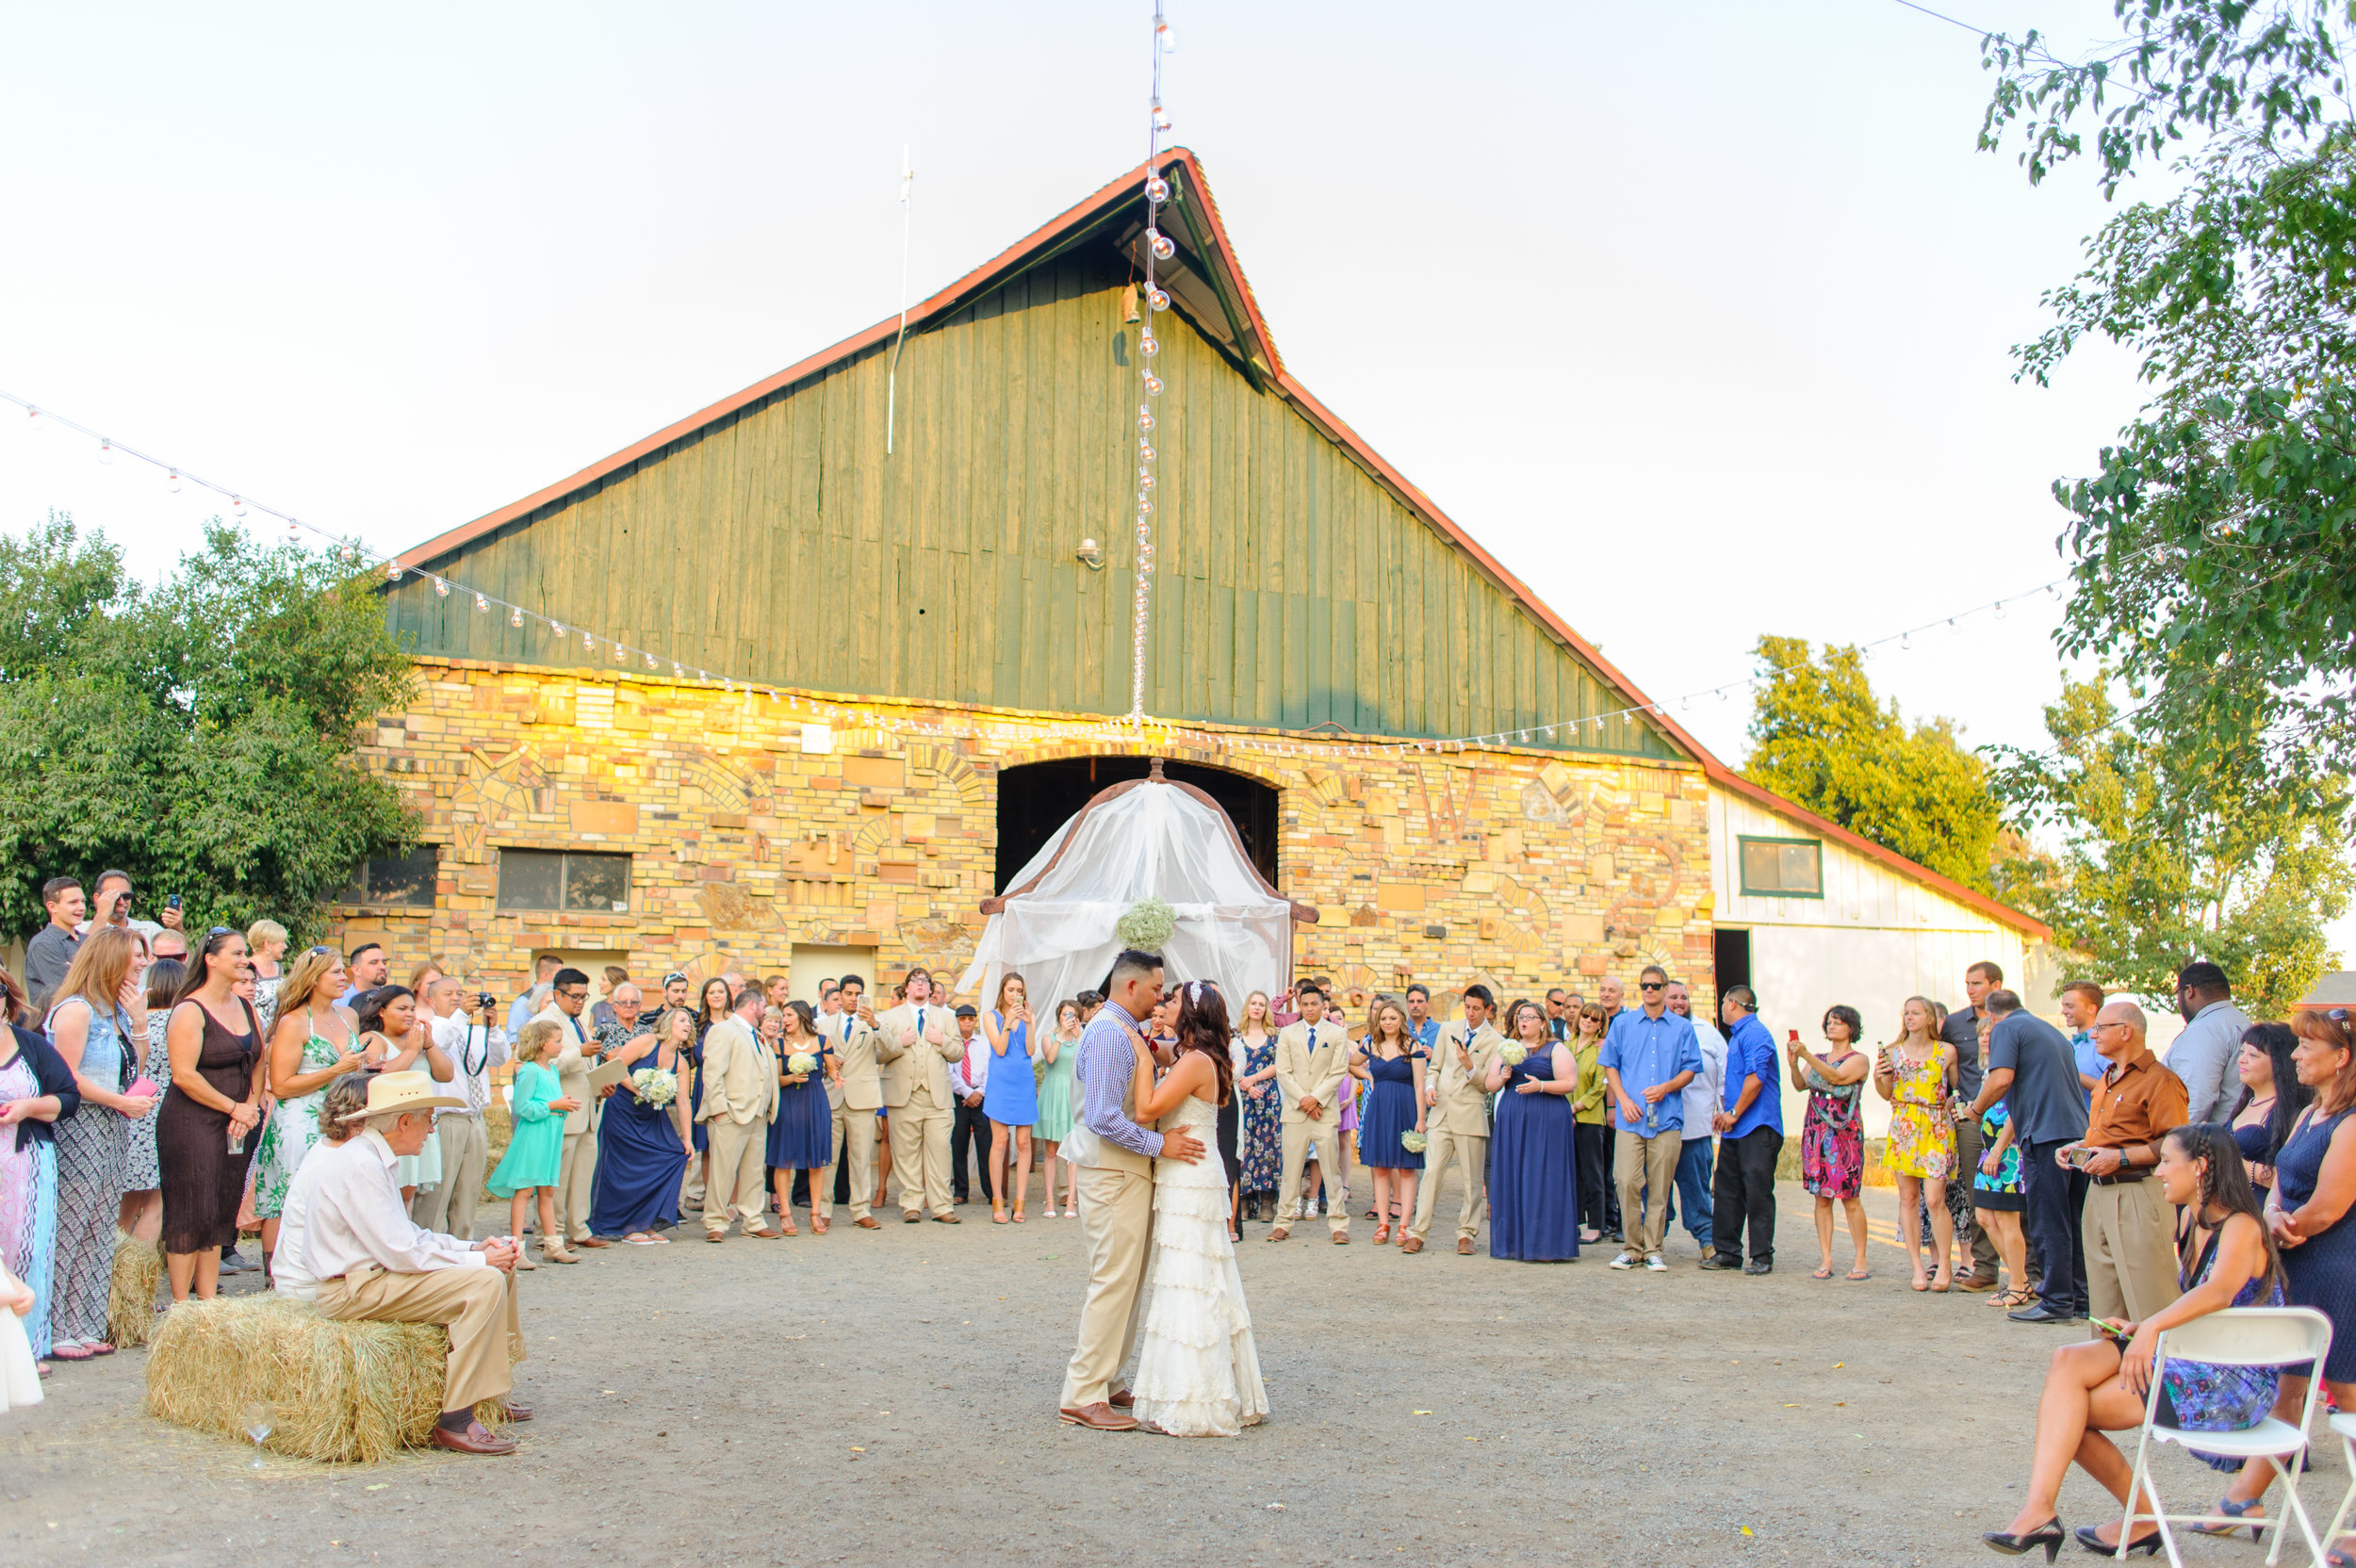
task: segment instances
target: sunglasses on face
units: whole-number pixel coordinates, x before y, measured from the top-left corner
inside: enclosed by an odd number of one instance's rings
[[[1643,991],[1656,991],[1665,989],[1665,983],[1654,982],[1640,982],[1639,989]]]

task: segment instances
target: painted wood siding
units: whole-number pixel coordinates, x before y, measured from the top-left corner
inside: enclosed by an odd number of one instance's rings
[[[1720,926],[1797,926],[1959,933],[2018,954],[2026,950],[2024,934],[1882,862],[1857,853],[1746,798],[1712,787],[1709,811],[1715,920]],[[1744,837],[1821,842],[1823,898],[1745,896],[1742,891],[1739,841]],[[1994,949],[1972,956],[2004,959]],[[1960,964],[1951,986],[1960,984]]]
[[[562,619],[569,637],[474,612],[468,593],[438,597],[420,574],[386,590],[392,629],[422,654],[558,666],[582,663],[581,631],[643,647],[685,666],[756,683],[1091,714],[1128,710],[1138,328],[1122,320],[1123,273],[1108,252],[1089,248],[1043,264],[908,341],[900,366],[894,454],[885,455],[888,348],[841,363],[430,564],[453,580]],[[1172,312],[1158,318],[1160,486],[1153,497],[1158,565],[1146,704],[1156,716],[1299,729],[1330,723],[1350,731],[1429,738],[1568,723],[1628,702],[1278,395],[1258,393],[1220,351]],[[1577,748],[1660,758],[1678,755],[1659,730],[1623,718],[1579,733]],[[1104,546],[1106,569],[1090,572],[1072,554],[1088,536]]]

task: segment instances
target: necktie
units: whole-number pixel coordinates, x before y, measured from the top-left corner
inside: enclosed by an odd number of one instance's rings
[[[921,1040],[924,1030],[924,1010],[921,1005],[916,1009],[917,1031]]]
[[[1313,1023],[1308,1030],[1308,1049],[1314,1053],[1317,1048],[1317,1041],[1316,1027]]]

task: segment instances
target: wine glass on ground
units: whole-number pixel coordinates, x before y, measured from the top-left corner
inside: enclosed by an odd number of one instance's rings
[[[242,1429],[255,1446],[256,1456],[251,1467],[258,1469],[264,1467],[264,1461],[261,1455],[262,1445],[274,1429],[274,1413],[271,1405],[261,1401],[251,1401],[243,1408]]]

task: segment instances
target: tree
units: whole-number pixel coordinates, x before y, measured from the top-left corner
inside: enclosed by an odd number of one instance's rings
[[[395,789],[359,768],[350,746],[354,727],[374,712],[405,704],[413,678],[371,592],[331,561],[286,545],[264,549],[215,519],[200,549],[153,589],[127,579],[120,552],[101,535],[79,536],[71,519],[55,514],[27,539],[0,539],[0,925],[25,934],[45,921],[37,890],[48,876],[122,867],[155,898],[181,892],[192,930],[216,923],[240,927],[267,914],[305,938],[322,927],[321,906],[368,858],[407,847],[417,826]]]
[[[1988,891],[2001,813],[1981,758],[1960,746],[1953,721],[1936,717],[1907,728],[1894,701],[1884,707],[1874,696],[1857,647],[1827,645],[1820,664],[1803,639],[1763,636],[1755,646],[1766,675],[1756,690],[1744,776],[1807,808],[1973,890]]]
[[[2056,59],[2037,37],[1989,36],[1983,55],[1999,78],[1980,140],[1993,150],[2017,123],[2026,132],[2021,158],[2033,183],[2089,151],[2079,126],[2090,118],[2104,194],[2143,168],[2172,159],[2184,188],[2168,200],[2129,204],[2088,241],[2086,270],[2045,297],[2056,324],[2017,351],[2021,375],[2044,383],[2090,334],[2135,351],[2152,395],[2088,477],[2056,482],[2053,493],[2073,516],[2061,537],[2074,575],[2060,646],[2113,664],[2139,701],[2137,725],[2178,744],[2244,747],[2281,782],[2356,766],[2356,346],[2348,328],[2356,293],[2356,141],[2335,29],[2356,21],[2350,0],[2114,0],[2127,41],[2081,61]]]
[[[2218,962],[2233,980],[2237,1001],[2255,1017],[2280,1017],[2335,959],[2326,950],[2324,928],[2344,910],[2356,880],[2345,852],[2351,799],[2344,778],[2286,788],[2249,763],[2253,746],[2171,746],[2121,724],[2102,680],[2066,682],[2061,700],[2044,710],[2053,747],[2042,753],[2000,748],[1995,788],[2027,821],[2059,829],[2064,845],[2057,862],[2008,892],[2052,925],[2066,950],[2068,977],[2126,988],[2157,1005],[2173,1007],[2176,970],[2194,957]]]

